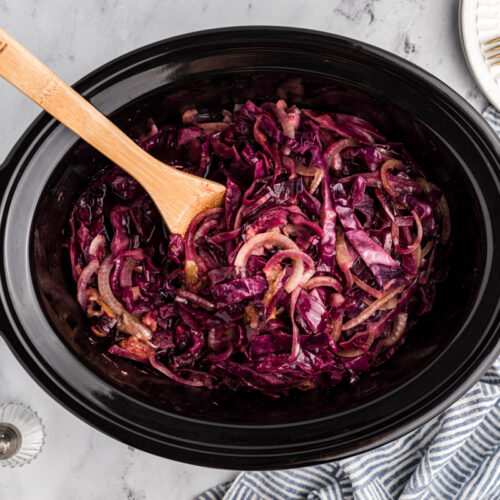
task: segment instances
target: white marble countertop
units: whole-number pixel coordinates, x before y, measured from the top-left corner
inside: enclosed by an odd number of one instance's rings
[[[0,24],[65,80],[71,83],[113,58],[148,43],[191,31],[224,26],[265,24],[312,28],[363,40],[404,57],[437,76],[463,96],[478,109],[484,108],[486,101],[471,78],[462,55],[458,30],[458,0],[118,0],[88,0],[81,2],[66,0],[0,0]],[[51,399],[24,371],[0,339],[0,402],[21,402],[34,408],[44,421],[47,433],[46,444],[40,456],[32,463],[20,469],[0,468],[0,496],[1,500],[118,499],[140,500],[144,499],[187,500],[211,486],[235,476],[235,472],[196,467],[160,458],[126,446],[108,437],[79,420]],[[19,92],[0,80],[0,164],[29,123],[39,114],[39,109]]]

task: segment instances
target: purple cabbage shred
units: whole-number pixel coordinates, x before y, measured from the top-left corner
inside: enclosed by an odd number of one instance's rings
[[[304,390],[358,380],[362,373],[384,362],[396,351],[419,316],[431,310],[437,281],[443,278],[443,250],[450,228],[449,214],[443,192],[425,178],[402,144],[387,141],[371,124],[356,116],[301,109],[282,100],[258,104],[250,101],[219,113],[201,116],[195,109],[185,112],[179,124],[157,127],[150,119],[149,130],[138,139],[141,146],[156,157],[186,171],[224,183],[228,187],[224,207],[201,214],[185,236],[169,234],[151,200],[135,180],[115,166],[100,174],[85,190],[73,207],[70,223],[69,251],[78,300],[90,321],[91,333],[107,345],[109,354],[127,359],[171,380],[195,387],[249,389],[276,397],[295,389]]]

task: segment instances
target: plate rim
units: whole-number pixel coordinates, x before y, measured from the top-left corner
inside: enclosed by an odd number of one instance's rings
[[[459,11],[459,32],[465,59],[474,79],[476,83],[485,95],[491,105],[500,111],[500,87],[495,80],[483,60],[483,56],[478,42],[476,20],[476,16],[478,5],[478,0],[460,0]]]

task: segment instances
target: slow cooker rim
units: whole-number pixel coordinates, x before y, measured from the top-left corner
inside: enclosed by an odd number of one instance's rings
[[[124,63],[128,58],[132,58],[136,55],[144,53],[155,48],[164,46],[165,43],[171,43],[176,40],[188,38],[195,38],[198,36],[203,36],[210,33],[235,32],[247,31],[251,32],[255,28],[248,27],[237,29],[226,28],[215,30],[210,30],[186,35],[182,35],[152,44],[124,55],[102,66],[79,81],[74,87],[83,87],[87,84],[91,86],[93,80],[97,80],[97,86],[103,83],[104,80],[100,79],[100,73],[111,72],[114,65],[120,63]],[[48,116],[42,113],[25,132],[13,149],[4,164],[5,168],[12,165],[21,164],[14,161],[16,153],[20,152],[19,148],[28,141],[29,137],[33,132],[33,136],[39,136],[41,131],[35,132],[42,126],[42,132],[44,127],[49,126],[46,130],[47,134],[53,120]],[[277,28],[259,27],[257,29],[258,32],[263,32],[270,29],[274,31],[279,30],[296,33],[296,31],[302,32],[306,35],[320,35],[324,37],[336,40],[339,39],[344,42],[351,42],[355,45],[363,46],[369,50],[377,52],[383,57],[387,57],[388,54],[381,50],[360,42],[351,41],[343,37],[331,37],[331,35],[325,34],[318,32],[312,32],[308,30],[301,30]],[[489,364],[491,360],[489,358],[493,359],[495,354],[491,354],[487,359],[483,359],[481,365],[474,371],[477,375],[477,379],[485,368],[485,365]],[[423,70],[421,70],[408,63],[411,71],[413,74],[417,70],[421,71],[422,73],[436,82],[442,87],[445,84],[443,84]],[[388,55],[393,59],[400,66],[403,60],[402,60],[391,54]],[[447,398],[444,406],[448,405],[449,400],[455,400],[457,395],[453,394]],[[430,414],[426,413],[425,416],[425,420],[431,419],[433,415],[426,417]],[[10,181],[13,183],[15,175],[10,177]],[[93,91],[88,89],[84,94],[87,94]],[[31,145],[33,145],[33,139],[29,140]],[[0,172],[5,175],[7,170]],[[462,393],[466,391],[468,387],[462,390]],[[411,422],[406,427],[412,427]],[[393,439],[393,433],[388,440]],[[23,155],[21,153],[19,160],[20,161]],[[467,379],[470,382],[470,373]],[[7,202],[5,196],[3,202]],[[404,430],[401,432],[404,433],[408,431]],[[475,116],[477,122],[478,115]],[[81,417],[81,413],[76,414]],[[484,124],[482,124],[482,129],[484,128]],[[452,96],[456,99],[456,95]],[[464,103],[462,101],[462,109]],[[10,190],[10,182],[9,184],[9,192]],[[447,97],[450,97],[449,92]],[[482,130],[483,134],[486,131]],[[473,381],[469,384],[472,385]]]

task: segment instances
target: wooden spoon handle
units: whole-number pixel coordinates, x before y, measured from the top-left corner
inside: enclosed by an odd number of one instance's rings
[[[224,196],[223,187],[216,183],[187,174],[156,160],[141,148],[86,100],[63,81],[13,38],[0,28],[0,75],[83,139],[126,171],[145,187],[157,205],[165,204],[159,207],[166,220],[167,224],[172,232],[184,232],[185,223],[178,227],[173,227],[171,213],[178,217],[185,211],[188,217],[189,207],[199,196],[200,192],[214,191],[219,204]],[[209,206],[210,202],[201,200]]]
[[[53,116],[102,153],[126,170],[135,177],[137,166],[143,163],[147,154],[86,100],[44,65],[32,54],[8,34],[0,28],[0,75]]]

